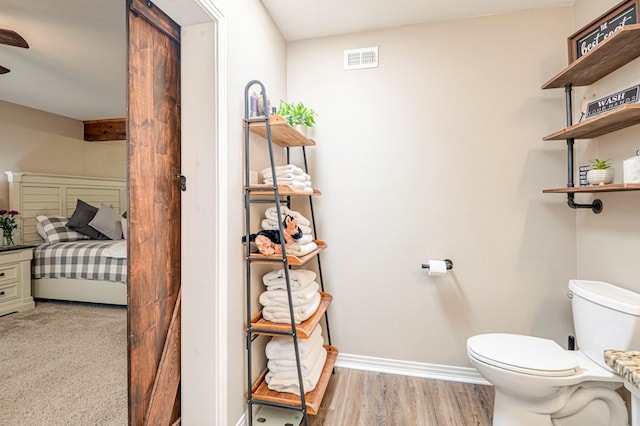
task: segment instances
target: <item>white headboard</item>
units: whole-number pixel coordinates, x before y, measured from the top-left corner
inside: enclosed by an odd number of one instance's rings
[[[70,217],[75,209],[78,198],[96,207],[103,203],[120,213],[126,211],[126,179],[121,179],[60,175],[26,172],[18,172],[6,171],[9,184],[9,209],[20,213],[17,217],[19,226],[14,236],[15,244],[41,244],[44,240],[35,232],[36,216],[41,215],[56,215]]]

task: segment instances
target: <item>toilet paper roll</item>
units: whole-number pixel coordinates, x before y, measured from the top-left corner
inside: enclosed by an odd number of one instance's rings
[[[429,260],[428,265],[429,263],[429,276],[443,276],[447,274],[447,266],[445,261],[443,260]]]

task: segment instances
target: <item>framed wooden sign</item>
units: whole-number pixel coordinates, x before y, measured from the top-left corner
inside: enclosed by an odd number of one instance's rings
[[[599,114],[629,103],[638,103],[640,91],[640,85],[635,86],[615,93],[588,103],[585,113],[585,118],[590,118]]]
[[[608,37],[626,25],[635,24],[639,22],[638,7],[638,0],[625,0],[596,19],[569,37],[568,40],[569,64],[570,64],[591,50]]]

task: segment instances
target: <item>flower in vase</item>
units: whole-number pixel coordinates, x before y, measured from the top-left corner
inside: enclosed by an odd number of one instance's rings
[[[13,231],[18,228],[15,216],[19,215],[19,212],[14,210],[0,210],[0,227],[2,230],[4,240],[7,244],[12,245],[14,244],[13,237]]]

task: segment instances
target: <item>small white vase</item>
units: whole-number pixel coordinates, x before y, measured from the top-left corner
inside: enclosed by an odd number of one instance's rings
[[[293,126],[298,131],[305,136],[307,136],[307,126],[306,126],[302,124],[298,124]]]
[[[590,185],[600,185],[609,184],[613,182],[614,176],[614,172],[612,168],[597,170],[589,170],[587,173],[587,180]]]

